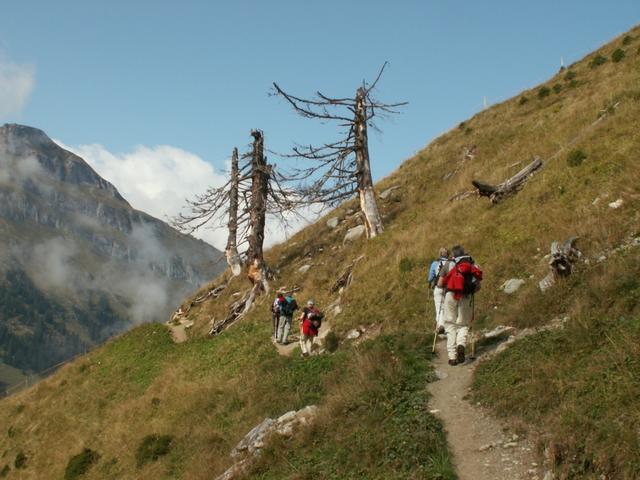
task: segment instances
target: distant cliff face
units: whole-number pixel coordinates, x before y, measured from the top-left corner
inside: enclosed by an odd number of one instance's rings
[[[81,158],[55,144],[43,131],[30,127],[12,124],[0,127],[0,296],[0,361],[24,369],[38,370],[65,358],[137,323],[163,320],[184,296],[215,276],[224,268],[220,252],[203,242],[176,231],[163,222],[131,207],[112,184],[102,178]]]

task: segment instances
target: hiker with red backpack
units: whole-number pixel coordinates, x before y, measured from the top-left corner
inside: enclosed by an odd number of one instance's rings
[[[447,341],[448,363],[452,366],[464,363],[466,342],[470,324],[473,320],[474,294],[479,290],[482,279],[482,272],[471,256],[467,255],[462,247],[458,245],[453,247],[452,252],[453,260],[442,267],[437,284],[447,290],[441,305],[445,330],[447,334]]]
[[[299,317],[301,330],[300,335],[300,344],[302,352],[302,356],[306,357],[311,354],[313,343],[318,333],[324,315],[322,313],[315,305],[315,303],[312,299],[308,299],[306,307],[303,308],[301,316]]]
[[[428,276],[429,287],[433,290],[433,297],[435,308],[436,334],[443,334],[445,331],[442,313],[442,308],[441,308],[445,293],[445,287],[438,286],[438,280],[445,264],[450,263],[448,249],[442,247],[439,251],[439,258],[431,263]]]

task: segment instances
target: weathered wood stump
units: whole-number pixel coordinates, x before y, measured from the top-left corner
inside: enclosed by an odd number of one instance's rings
[[[549,260],[549,272],[545,278],[539,282],[539,288],[544,291],[554,286],[558,278],[569,276],[573,270],[573,265],[582,255],[581,251],[576,247],[576,243],[579,237],[573,235],[562,245],[555,240],[551,245],[551,256]]]

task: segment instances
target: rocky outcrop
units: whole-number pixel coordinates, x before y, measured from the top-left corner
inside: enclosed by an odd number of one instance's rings
[[[223,473],[216,478],[216,480],[231,480],[247,474],[251,466],[260,455],[269,436],[276,435],[287,437],[291,436],[300,428],[310,425],[315,419],[317,415],[317,406],[311,405],[297,411],[294,410],[286,413],[276,419],[266,418],[249,432],[236,446],[230,454],[235,463]]]

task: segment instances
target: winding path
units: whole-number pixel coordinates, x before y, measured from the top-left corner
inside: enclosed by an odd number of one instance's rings
[[[543,480],[542,469],[536,461],[534,445],[527,439],[510,432],[503,423],[491,416],[483,409],[467,400],[471,385],[473,372],[478,361],[473,362],[468,359],[464,365],[448,366],[445,343],[440,341],[438,345],[438,354],[433,363],[439,380],[431,383],[428,388],[432,395],[430,403],[431,412],[441,419],[445,428],[449,445],[454,457],[454,461],[459,480]]]

